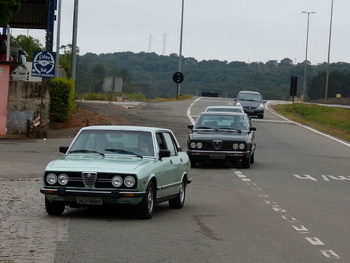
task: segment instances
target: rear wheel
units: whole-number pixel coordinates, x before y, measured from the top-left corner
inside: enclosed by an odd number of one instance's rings
[[[137,214],[139,218],[144,219],[148,219],[152,218],[154,212],[155,200],[155,188],[153,182],[151,181],[148,186],[146,192],[146,196],[144,196],[141,202],[137,207]]]
[[[65,208],[65,205],[63,203],[53,202],[49,201],[47,197],[45,195],[45,206],[46,210],[49,215],[62,215],[63,212]]]
[[[171,200],[169,200],[169,205],[171,208],[180,209],[184,206],[186,194],[186,183],[184,178],[180,187],[179,192],[176,198]]]

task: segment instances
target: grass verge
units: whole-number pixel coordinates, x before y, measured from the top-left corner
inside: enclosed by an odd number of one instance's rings
[[[292,104],[281,104],[269,106],[277,112],[292,120],[303,124],[348,142],[350,142],[350,109],[341,108],[324,106],[320,105],[299,103]]]

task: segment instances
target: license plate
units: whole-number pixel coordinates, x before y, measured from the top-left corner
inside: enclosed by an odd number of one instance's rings
[[[253,113],[254,111],[255,110],[248,109],[244,110],[248,113]]]
[[[102,198],[85,197],[78,197],[77,196],[76,201],[78,204],[87,205],[102,205],[103,201],[102,203]]]
[[[209,158],[212,159],[225,159],[225,156],[223,155],[210,155]]]

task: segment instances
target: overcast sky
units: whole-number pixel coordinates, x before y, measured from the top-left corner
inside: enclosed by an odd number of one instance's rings
[[[302,11],[317,12],[310,15],[309,34],[308,59],[312,64],[327,62],[330,26],[331,4],[333,0],[184,0],[184,14],[182,55],[186,57],[193,57],[199,61],[216,59],[223,61],[265,62],[269,60],[275,60],[279,61],[285,58],[290,58],[295,63],[300,63],[304,61],[306,53],[307,17]],[[81,55],[90,52],[98,54],[129,51],[136,52],[154,52],[160,55],[179,54],[180,48],[180,33],[182,0],[79,0],[77,44]],[[350,0],[334,0],[332,34],[330,62],[350,62]],[[62,0],[61,23],[61,45],[72,44],[73,0]],[[28,33],[35,36],[34,30]]]

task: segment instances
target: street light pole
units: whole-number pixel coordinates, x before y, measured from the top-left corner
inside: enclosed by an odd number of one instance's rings
[[[325,92],[325,103],[327,103],[328,91],[329,80],[330,68],[330,64],[329,66],[330,60],[330,55],[331,41],[332,27],[333,9],[333,0],[331,2],[331,9],[330,24],[329,39],[328,52],[327,69],[326,75]]]
[[[308,15],[307,20],[307,28],[306,45],[306,50],[304,64],[304,75],[303,90],[303,94],[302,98],[304,102],[306,97],[307,81],[306,77],[307,73],[307,67],[308,51],[309,27],[309,22],[310,14],[313,14],[317,12],[310,12],[302,11],[302,13],[304,13]]]
[[[184,0],[182,0],[182,7],[181,18],[181,22],[180,39],[180,44],[179,57],[179,61],[178,72],[182,72],[182,46],[183,30],[183,23],[184,7]],[[180,92],[180,83],[178,83],[177,86],[177,99],[179,98]]]

